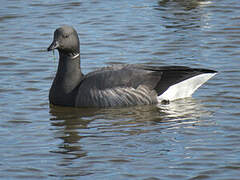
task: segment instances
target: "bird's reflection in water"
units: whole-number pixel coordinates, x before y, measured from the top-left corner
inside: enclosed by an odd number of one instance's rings
[[[199,101],[192,98],[188,98],[186,99],[178,100],[165,105],[140,106],[123,108],[102,109],[84,108],[77,108],[50,106],[51,122],[57,137],[63,140],[63,144],[61,144],[59,148],[63,150],[62,153],[77,151],[82,151],[79,143],[83,137],[101,136],[108,132],[116,132],[129,135],[142,133],[146,133],[152,131],[159,131],[173,126],[177,127],[186,124],[194,125],[194,123],[198,123],[202,116],[211,115],[210,111],[205,109],[203,105]],[[84,156],[84,153],[79,156]]]
[[[148,106],[141,106],[122,108],[103,109],[83,108],[75,108],[51,106],[50,111],[53,136],[55,136],[56,142],[61,141],[56,144],[55,151],[50,151],[53,153],[60,156],[59,162],[57,164],[58,167],[62,167],[59,173],[61,176],[77,174],[82,176],[93,172],[89,170],[97,160],[101,162],[105,160],[101,153],[105,152],[107,148],[113,148],[120,143],[127,141],[128,146],[139,141],[140,135],[144,134],[150,137],[157,136],[158,138],[160,133],[167,132],[171,133],[175,131],[175,129],[194,127],[195,124],[201,122],[201,116],[209,116],[209,111],[197,100],[191,98],[176,101],[163,105],[163,104]],[[108,158],[115,157],[110,153]],[[159,141],[154,141],[154,143],[162,143]],[[76,161],[76,159],[81,159],[81,161]]]
[[[57,149],[57,150],[53,152],[56,153],[65,154],[69,156],[64,157],[64,161],[63,164],[67,162],[69,160],[75,159],[86,156],[87,155],[85,151],[82,148],[79,142],[80,142],[83,137],[84,139],[84,135],[80,134],[82,129],[87,129],[90,122],[94,120],[89,117],[94,117],[94,115],[97,111],[98,110],[90,109],[80,109],[69,107],[54,106],[50,105],[51,123],[53,127],[52,129],[55,133],[55,137],[62,140]]]
[[[160,7],[165,7],[171,5],[177,6],[179,7],[183,7],[186,11],[194,9],[200,6],[209,4],[212,2],[209,0],[160,0],[162,1],[158,1],[158,5],[160,9]]]
[[[187,99],[183,99],[176,101],[172,102],[169,104],[165,106],[161,105],[158,105],[159,108],[161,112],[165,114],[164,119],[164,121],[168,121],[175,122],[182,124],[182,123],[186,123],[193,122],[191,123],[197,122],[204,116],[211,116],[212,113],[214,113],[210,111],[201,104],[201,102],[195,99],[191,98],[185,98]]]

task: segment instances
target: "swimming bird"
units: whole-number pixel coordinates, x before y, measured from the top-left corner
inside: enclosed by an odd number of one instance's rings
[[[80,66],[80,44],[77,32],[73,27],[65,25],[55,30],[53,41],[47,50],[50,51],[57,49],[59,53],[59,59],[57,72],[49,92],[49,98],[50,104],[63,106],[82,107],[122,107],[138,105],[156,104],[163,101],[170,101],[181,98],[190,97],[194,92],[198,88],[217,73],[215,70],[192,68],[182,66],[152,66],[137,64],[123,64],[108,66],[89,73],[85,75],[82,72]]]

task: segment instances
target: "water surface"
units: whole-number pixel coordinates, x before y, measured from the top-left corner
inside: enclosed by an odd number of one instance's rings
[[[238,179],[240,174],[240,127],[239,123],[240,109],[239,81],[240,73],[240,31],[239,14],[240,2],[232,0],[227,1],[221,0],[165,0],[159,1],[155,0],[91,1],[22,1],[12,0],[1,3],[0,12],[0,116],[0,136],[1,140],[0,151],[0,179],[7,179],[149,179]],[[48,92],[55,74],[57,66],[58,55],[55,51],[55,59],[52,53],[45,51],[51,42],[54,30],[64,24],[73,25],[79,33],[81,44],[81,63],[84,74],[88,72],[113,63],[139,63],[153,65],[181,65],[202,68],[208,68],[220,71],[217,75],[198,90],[193,97],[173,102],[167,105],[149,106],[142,106],[117,109],[87,109],[50,106],[48,102]]]

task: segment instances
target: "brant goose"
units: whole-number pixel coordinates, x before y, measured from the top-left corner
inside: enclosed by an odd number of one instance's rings
[[[49,95],[49,100],[51,104],[55,105],[79,107],[120,107],[138,105],[156,104],[160,102],[166,102],[181,98],[189,97],[204,83],[216,74],[217,72],[212,70],[191,68],[182,66],[166,66],[160,67],[141,65],[126,64],[114,65],[96,70],[85,75],[81,73],[80,62],[80,45],[78,35],[74,28],[69,26],[64,26],[55,30],[52,44],[47,48],[48,52],[58,48],[59,56],[59,62],[57,72],[51,87]]]

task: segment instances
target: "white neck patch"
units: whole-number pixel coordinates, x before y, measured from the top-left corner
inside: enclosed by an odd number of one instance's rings
[[[80,54],[78,53],[72,57],[71,58],[71,59],[75,59],[75,58],[79,57]]]

